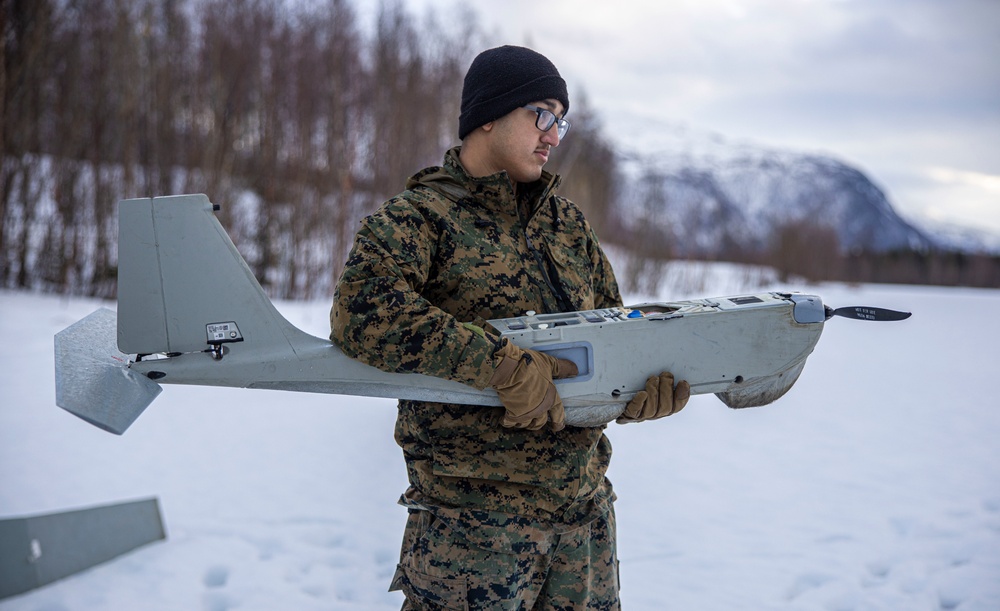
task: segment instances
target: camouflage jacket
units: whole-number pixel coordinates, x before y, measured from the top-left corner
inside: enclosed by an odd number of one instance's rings
[[[422,373],[485,389],[492,374],[496,337],[489,333],[484,338],[461,324],[469,321],[482,327],[486,319],[516,316],[530,310],[541,313],[620,306],[621,299],[611,267],[585,217],[573,203],[554,194],[560,179],[546,172],[535,183],[518,185],[519,198],[506,173],[473,179],[461,168],[456,147],[446,154],[444,166],[425,169],[410,179],[404,192],[386,202],[363,222],[337,288],[331,313],[331,338],[346,354],[385,371]],[[573,526],[605,513],[613,495],[605,474],[612,449],[601,428],[567,428],[559,432],[514,430],[500,427],[503,408],[400,401],[395,438],[403,449],[411,487],[404,496],[406,504],[433,509],[465,522],[492,523],[521,519]]]

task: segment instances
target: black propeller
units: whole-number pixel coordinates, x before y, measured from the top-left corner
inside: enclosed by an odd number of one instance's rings
[[[911,313],[870,306],[850,306],[834,309],[824,305],[827,321],[834,316],[838,316],[860,320],[883,321],[895,321],[904,320],[910,317]]]

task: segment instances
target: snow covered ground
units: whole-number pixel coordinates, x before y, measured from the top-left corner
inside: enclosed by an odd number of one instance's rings
[[[681,414],[652,424],[608,427],[615,452],[610,474],[617,491],[623,604],[627,610],[691,609],[1000,610],[1000,401],[996,397],[1000,339],[1000,290],[830,285],[781,287],[821,295],[829,306],[875,305],[915,312],[906,323],[877,323],[832,319],[797,385],[775,405],[734,412],[711,396],[695,397]],[[2,611],[149,610],[398,610],[402,597],[385,591],[394,568],[405,511],[394,503],[406,484],[401,454],[393,440],[393,401],[323,395],[169,386],[123,437],[107,434],[58,409],[54,403],[52,336],[105,302],[0,291],[0,473],[0,517],[31,515],[155,496],[159,497],[169,538],[38,590],[0,602]],[[327,335],[327,303],[280,303],[279,307],[293,323],[320,337]],[[701,294],[665,294],[660,297],[681,298],[738,293],[721,273]]]

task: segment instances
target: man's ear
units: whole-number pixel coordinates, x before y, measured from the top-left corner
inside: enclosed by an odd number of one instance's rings
[[[495,122],[491,121],[481,126],[479,126],[487,132],[491,131],[493,127]]]

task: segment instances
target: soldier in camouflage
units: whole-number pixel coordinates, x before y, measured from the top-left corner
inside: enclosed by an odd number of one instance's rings
[[[584,215],[573,203],[557,194],[560,179],[541,169],[570,126],[564,117],[569,105],[565,83],[550,60],[529,49],[507,46],[485,51],[475,59],[464,81],[459,132],[462,145],[447,152],[442,166],[425,169],[411,178],[403,191],[364,220],[338,285],[331,314],[332,340],[348,355],[385,371],[421,373],[497,391],[503,405],[497,408],[400,400],[395,436],[403,451],[410,485],[399,501],[409,510],[399,564],[390,588],[405,593],[404,609],[619,609],[613,487],[605,476],[612,450],[602,428],[564,427],[564,410],[552,380],[577,374],[575,364],[504,342],[484,321],[535,312],[558,312],[620,306],[621,299],[612,269]],[[632,422],[667,416],[683,408],[690,388],[666,373],[652,377],[618,420]]]

